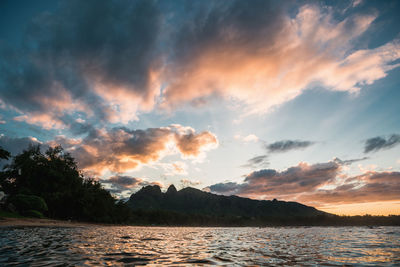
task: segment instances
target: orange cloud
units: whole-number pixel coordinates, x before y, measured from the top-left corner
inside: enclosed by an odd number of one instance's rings
[[[165,73],[165,78],[168,82],[164,95],[163,105],[170,108],[188,102],[194,102],[215,95],[244,102],[248,106],[246,113],[264,112],[275,106],[292,99],[317,82],[332,90],[348,91],[353,92],[359,90],[360,86],[372,83],[376,80],[385,77],[388,71],[400,65],[391,63],[400,58],[400,43],[395,41],[373,49],[354,50],[351,43],[367,30],[376,17],[375,15],[356,15],[337,22],[330,13],[325,13],[316,7],[306,5],[301,8],[294,19],[284,15],[281,19],[280,26],[269,30],[270,25],[260,25],[261,29],[256,35],[249,37],[247,32],[228,24],[217,25],[210,39],[199,44],[193,42],[191,52],[179,58]],[[267,35],[261,28],[266,26]]]
[[[23,114],[15,117],[14,118],[15,121],[23,121],[29,124],[36,125],[48,130],[53,129],[63,129],[67,127],[67,123],[64,122],[61,118],[66,114],[71,114],[75,112],[84,112],[89,115],[93,115],[93,112],[84,105],[78,100],[74,100],[70,93],[57,82],[53,82],[51,87],[52,91],[52,95],[39,94],[31,97],[31,101],[39,103],[42,107],[42,109],[34,112],[21,112],[19,107],[14,109]]]
[[[218,141],[215,135],[209,132],[196,133],[194,129],[177,125],[170,125],[172,126],[157,128],[151,128],[144,130],[130,130],[126,128],[116,128],[109,130],[102,129],[98,130],[93,130],[88,136],[81,140],[73,140],[60,136],[52,143],[56,142],[67,148],[77,160],[80,167],[95,173],[102,173],[107,170],[119,173],[137,168],[144,164],[156,162],[160,159],[167,155],[175,154],[179,154],[183,157],[197,158],[204,155],[205,151],[217,147]]]
[[[36,114],[22,115],[14,117],[14,120],[17,121],[21,122],[23,121],[29,124],[37,125],[42,127],[47,130],[52,129],[61,129],[65,128],[65,124],[62,121],[48,113],[38,113],[40,114]]]
[[[161,82],[159,79],[160,70],[156,71],[151,69],[148,72],[148,86],[147,90],[141,90],[133,88],[130,86],[115,85],[106,81],[101,81],[101,78],[96,78],[92,86],[94,91],[98,97],[102,98],[108,107],[107,113],[109,121],[115,123],[119,122],[126,123],[133,120],[138,120],[137,115],[138,111],[151,111],[155,106],[157,98],[160,93]]]
[[[217,139],[215,135],[207,131],[204,131],[198,134],[197,135],[194,131],[183,135],[175,134],[176,144],[179,150],[184,156],[191,157],[196,157],[203,151],[215,147],[218,143]]]

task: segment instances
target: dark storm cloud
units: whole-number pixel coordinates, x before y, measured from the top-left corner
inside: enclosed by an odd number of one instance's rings
[[[310,141],[292,140],[281,140],[283,141],[279,141],[269,144],[266,145],[266,149],[271,153],[288,152],[286,151],[302,149],[309,147],[315,143]]]
[[[161,22],[161,15],[154,1],[80,1],[75,0],[61,2],[59,9],[53,13],[44,13],[37,17],[30,23],[25,36],[24,44],[14,49],[3,47],[0,56],[0,97],[7,105],[20,111],[38,116],[43,113],[54,113],[55,118],[74,111],[80,111],[102,120],[111,120],[116,114],[110,103],[123,99],[131,100],[144,106],[151,106],[156,93],[151,86],[152,72],[158,68],[158,55],[155,46]],[[107,89],[96,88],[96,82],[104,85]],[[120,97],[114,100],[114,96]]]
[[[399,144],[400,144],[400,135],[398,134],[393,134],[386,138],[382,136],[379,136],[372,138],[366,140],[364,148],[364,153],[374,152],[385,149],[389,149]]]

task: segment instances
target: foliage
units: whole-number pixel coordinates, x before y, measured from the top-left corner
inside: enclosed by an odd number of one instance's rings
[[[10,202],[16,207],[18,211],[23,212],[29,210],[35,210],[40,212],[44,212],[48,211],[48,208],[46,203],[43,198],[33,195],[31,195],[17,194],[10,199]]]
[[[0,208],[0,219],[3,218],[24,218],[24,216],[20,215],[20,214],[8,211],[2,210]]]
[[[5,169],[1,176],[1,185],[4,191],[11,195],[10,199],[18,199],[18,203],[22,205],[28,204],[23,201],[27,195],[43,198],[48,207],[47,216],[51,218],[67,219],[96,222],[121,223],[127,220],[129,213],[123,203],[116,203],[116,199],[96,181],[92,179],[84,177],[78,168],[74,158],[63,150],[61,146],[51,147],[44,153],[41,152],[40,146],[31,146],[20,154],[12,158],[12,162]],[[35,207],[31,207],[24,210],[29,210],[46,211]]]
[[[11,155],[8,151],[4,150],[1,146],[0,149],[0,159],[3,159],[8,160],[10,157]]]
[[[23,214],[24,216],[36,218],[44,218],[43,214],[40,212],[36,210],[26,210],[28,211],[24,211]]]

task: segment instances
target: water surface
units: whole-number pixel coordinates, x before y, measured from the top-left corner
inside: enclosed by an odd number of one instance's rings
[[[400,266],[400,227],[377,227],[372,229],[365,227],[293,227],[271,228],[203,228],[181,227],[174,228],[160,227],[108,227],[96,226],[71,228],[51,227],[0,227],[0,266],[20,265],[41,266],[60,266],[113,265],[175,265],[227,265],[231,266],[270,265],[324,265],[339,266],[346,265]]]

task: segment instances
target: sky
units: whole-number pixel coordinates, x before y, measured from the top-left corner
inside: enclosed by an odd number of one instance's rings
[[[343,215],[370,214],[377,215],[400,214],[400,29],[400,1],[227,1],[97,1],[44,1],[0,0],[0,146],[16,155],[32,144],[40,144],[42,148],[60,145],[74,157],[86,176],[96,178],[117,197],[125,199],[145,185],[158,184],[165,190],[171,183],[180,188],[189,186],[217,194],[300,202],[328,212]]]

